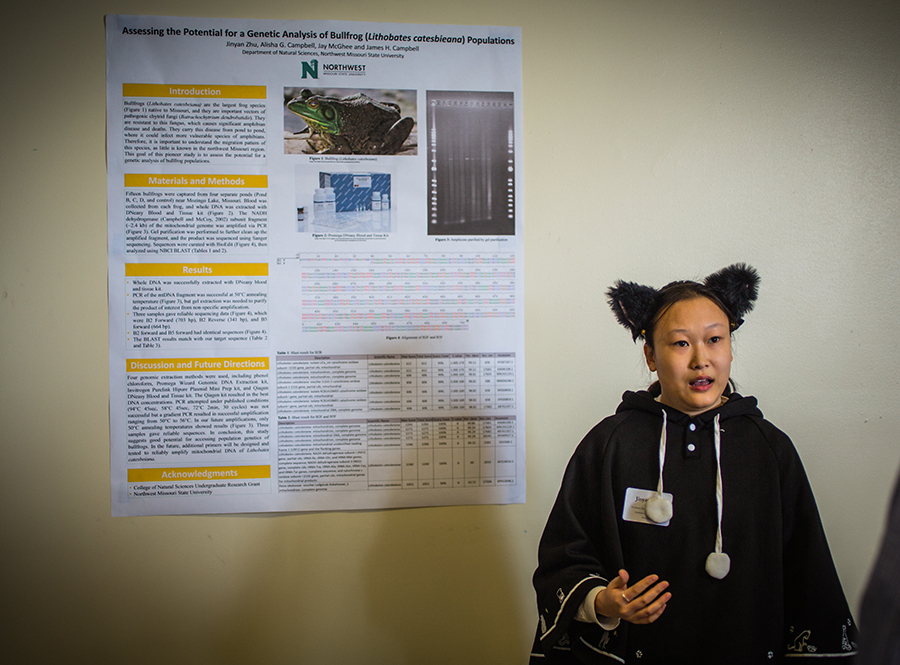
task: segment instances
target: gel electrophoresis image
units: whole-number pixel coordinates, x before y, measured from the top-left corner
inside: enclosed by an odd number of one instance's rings
[[[428,235],[515,235],[514,103],[513,92],[426,91],[429,169]]]

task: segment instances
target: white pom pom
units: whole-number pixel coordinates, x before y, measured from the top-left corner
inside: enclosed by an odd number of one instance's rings
[[[717,579],[722,579],[727,576],[730,570],[730,557],[725,553],[712,552],[708,556],[705,567],[708,574]]]
[[[671,501],[667,498],[657,495],[647,500],[645,507],[645,511],[648,518],[655,523],[660,524],[667,522],[673,517],[673,507]]]

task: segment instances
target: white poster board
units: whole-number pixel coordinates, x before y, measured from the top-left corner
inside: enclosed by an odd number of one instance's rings
[[[521,33],[519,28],[126,16],[107,16],[107,102],[111,485],[112,515],[139,515],[365,509],[414,506],[525,502]]]

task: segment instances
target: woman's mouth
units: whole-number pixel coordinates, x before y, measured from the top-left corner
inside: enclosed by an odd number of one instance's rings
[[[693,380],[689,382],[691,389],[697,391],[704,392],[710,388],[714,384],[714,379],[704,376]]]

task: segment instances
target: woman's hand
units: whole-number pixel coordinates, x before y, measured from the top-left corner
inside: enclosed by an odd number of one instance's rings
[[[618,576],[602,591],[595,598],[595,611],[598,616],[621,619],[636,624],[652,624],[663,612],[672,594],[664,591],[670,586],[666,581],[659,581],[658,575],[649,575],[632,586],[626,586],[630,577],[625,569],[619,571]]]

